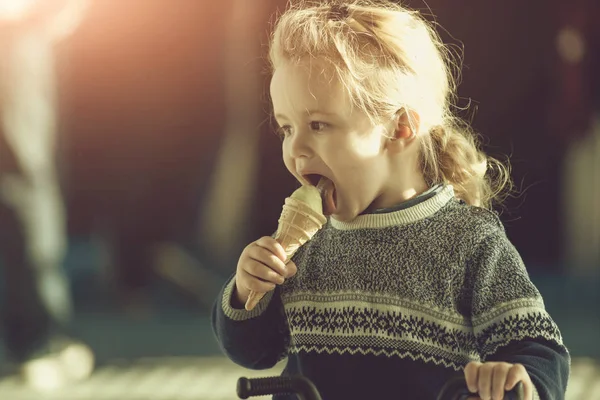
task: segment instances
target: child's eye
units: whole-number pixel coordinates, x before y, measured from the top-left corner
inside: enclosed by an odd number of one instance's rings
[[[327,128],[329,126],[326,123],[318,121],[313,121],[311,122],[310,123],[310,128],[311,130],[319,132]]]
[[[277,130],[278,135],[283,139],[291,134],[291,126],[287,125],[286,125],[279,127]]]

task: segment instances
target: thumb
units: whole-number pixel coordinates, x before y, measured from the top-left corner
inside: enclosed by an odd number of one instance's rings
[[[286,263],[286,278],[290,278],[294,276],[297,272],[297,268],[296,264],[292,261],[290,259],[290,261]]]

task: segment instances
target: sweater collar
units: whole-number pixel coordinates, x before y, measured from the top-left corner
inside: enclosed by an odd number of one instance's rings
[[[339,230],[348,230],[382,228],[412,223],[428,217],[436,213],[454,197],[454,191],[452,185],[447,185],[442,189],[436,195],[411,207],[388,213],[367,214],[357,216],[354,220],[347,222],[338,221],[331,216],[330,220],[332,227]]]

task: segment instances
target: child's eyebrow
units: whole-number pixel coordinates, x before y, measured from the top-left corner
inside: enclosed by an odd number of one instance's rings
[[[310,115],[317,114],[328,116],[332,116],[335,114],[330,112],[318,110],[306,110],[306,114],[310,116]]]
[[[306,110],[305,115],[310,116],[316,114],[322,115],[325,116],[333,116],[336,114],[334,113],[325,111],[317,110]],[[287,119],[287,118],[283,113],[278,113],[274,115],[276,119]]]

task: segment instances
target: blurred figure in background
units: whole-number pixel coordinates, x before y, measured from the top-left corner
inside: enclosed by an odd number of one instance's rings
[[[26,382],[39,389],[50,389],[70,381],[90,376],[93,365],[93,354],[87,346],[66,335],[71,309],[68,283],[61,268],[67,245],[64,210],[56,161],[57,133],[55,68],[54,46],[76,28],[86,8],[85,0],[58,0],[32,1],[0,0],[0,253],[3,271],[4,295],[2,313],[2,335],[9,358],[18,365]]]
[[[561,180],[562,188],[561,197],[563,232],[562,232],[565,251],[564,261],[570,275],[587,279],[600,277],[600,161],[600,80],[598,74],[600,65],[597,53],[600,48],[600,29],[597,23],[597,16],[600,12],[600,4],[593,0],[578,0],[568,4],[560,4],[556,25],[555,51],[552,71],[555,84],[553,88],[547,120],[548,129],[552,135],[559,138],[564,152]]]
[[[177,7],[167,1],[128,0],[124,2],[98,1],[92,3],[85,21],[69,43],[68,80],[61,101],[68,113],[64,130],[68,145],[66,155],[69,168],[67,181],[68,229],[71,239],[90,242],[101,249],[102,256],[95,276],[110,284],[110,301],[128,316],[137,319],[151,319],[163,305],[159,292],[166,286],[190,301],[212,302],[212,284],[204,282],[213,275],[201,269],[198,259],[197,215],[221,144],[226,104],[223,93],[225,44],[222,33],[231,12],[231,0],[217,2],[197,1],[177,2]],[[88,297],[78,299],[84,308]],[[97,299],[87,293],[93,304]]]

